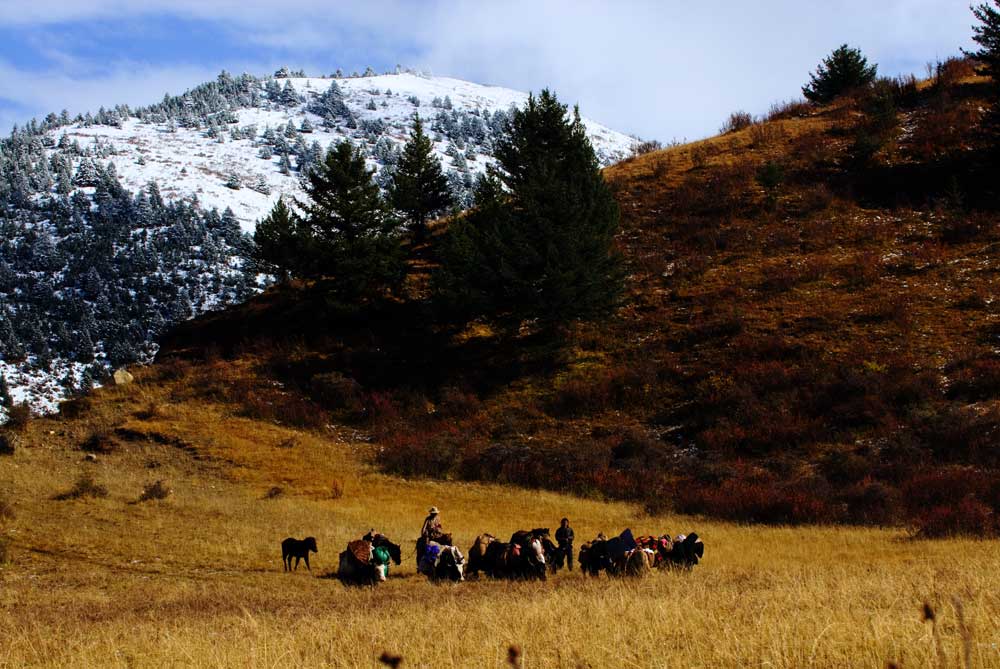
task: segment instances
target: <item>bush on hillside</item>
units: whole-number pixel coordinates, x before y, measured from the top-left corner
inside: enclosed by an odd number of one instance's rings
[[[740,131],[753,125],[754,120],[751,114],[744,111],[740,110],[732,113],[720,129],[720,134],[726,134]]]
[[[109,493],[105,486],[97,482],[92,474],[88,472],[84,472],[76,480],[72,488],[65,492],[56,495],[52,498],[57,501],[64,501],[85,498],[100,498],[107,497]]]
[[[657,140],[639,140],[631,146],[631,157],[637,157],[661,150],[663,146],[661,142]]]
[[[26,429],[32,417],[29,405],[26,403],[15,404],[7,409],[7,421],[5,425],[9,430],[22,431]]]
[[[0,429],[0,455],[5,456],[11,456],[15,453],[18,443],[18,438],[14,433],[8,430],[4,430]]]
[[[173,492],[164,480],[157,480],[145,486],[139,496],[138,501],[143,502],[153,500],[160,500],[165,499]]]
[[[953,505],[945,505],[934,507],[917,515],[911,522],[916,535],[925,538],[938,538],[958,536],[995,537],[998,530],[998,519],[995,511],[985,504],[970,496]]]

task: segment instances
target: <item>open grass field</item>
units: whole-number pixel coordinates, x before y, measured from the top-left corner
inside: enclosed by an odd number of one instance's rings
[[[689,517],[651,517],[635,506],[483,484],[403,481],[376,473],[365,464],[369,444],[345,434],[299,432],[233,415],[224,405],[187,398],[184,390],[142,369],[135,384],[100,391],[82,418],[33,421],[14,455],[0,459],[0,492],[14,514],[3,522],[8,557],[0,567],[0,667],[201,667],[378,666],[381,654],[403,656],[402,666],[503,667],[512,645],[519,650],[518,667],[884,667],[891,661],[902,667],[964,666],[1000,667],[1000,543],[983,541],[912,541],[899,529],[746,527]],[[414,574],[411,546],[429,505],[441,506],[446,527],[464,548],[483,530],[502,536],[518,528],[556,525],[563,514],[573,518],[578,540],[630,527],[637,532],[700,532],[706,543],[706,560],[691,573],[655,574],[644,581],[590,580],[566,571],[544,583],[470,582],[439,587]],[[404,563],[377,589],[346,588],[328,575],[345,543],[373,526],[404,543]],[[282,573],[279,542],[287,536],[316,535],[320,551],[313,559],[313,572]],[[71,489],[82,471],[89,471],[108,496],[57,501],[54,497]],[[165,500],[137,501],[145,485],[164,479],[172,492]],[[87,463],[79,444],[97,435],[110,451]],[[925,601],[935,610],[937,628],[921,619]],[[283,494],[266,497],[276,485]]]

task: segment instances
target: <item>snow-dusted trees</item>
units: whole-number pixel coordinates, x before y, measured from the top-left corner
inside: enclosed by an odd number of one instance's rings
[[[384,201],[361,152],[353,148],[350,142],[344,141],[328,152],[323,162],[308,174],[308,182],[305,187],[308,198],[296,242],[299,259],[295,271],[306,276],[331,278],[331,292],[347,303],[376,298],[399,287],[405,275],[404,255],[400,243],[400,222]]]
[[[433,154],[431,142],[424,132],[422,122],[418,114],[414,114],[411,136],[405,146],[394,171],[391,198],[394,206],[403,213],[412,231],[418,240],[422,240],[426,234],[428,221],[443,212],[452,205],[453,199],[446,180],[442,173],[440,162]]]
[[[263,266],[273,272],[283,281],[295,274],[299,273],[302,249],[299,243],[301,237],[300,222],[297,216],[288,208],[283,199],[279,198],[267,217],[258,222],[254,235],[255,249],[255,257]]]

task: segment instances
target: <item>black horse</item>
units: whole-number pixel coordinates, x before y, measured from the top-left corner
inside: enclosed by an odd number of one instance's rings
[[[548,530],[543,528],[537,528],[529,531],[525,530],[516,531],[511,535],[509,554],[507,560],[507,576],[513,578],[546,580],[547,566],[547,557],[544,545],[544,540],[548,535]]]
[[[584,543],[580,548],[578,560],[581,570],[584,575],[599,576],[601,571],[610,571],[612,568],[612,562],[606,539],[596,539],[593,541]]]
[[[364,536],[363,540],[371,542],[373,548],[383,547],[387,549],[393,562],[398,566],[401,564],[401,547],[397,544],[393,543],[389,538],[382,534],[376,533],[375,534],[369,533]]]
[[[284,571],[293,571],[291,562],[293,557],[295,560],[294,570],[298,568],[300,560],[304,560],[308,570],[311,571],[309,560],[309,552],[319,553],[315,537],[308,537],[302,540],[289,537],[282,541],[281,546]]]
[[[704,557],[704,544],[696,533],[691,533],[679,542],[674,542],[670,551],[659,551],[663,559],[658,561],[661,566],[690,570]]]

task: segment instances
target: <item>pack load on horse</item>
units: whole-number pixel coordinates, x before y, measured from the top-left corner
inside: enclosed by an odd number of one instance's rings
[[[628,553],[635,549],[637,545],[630,529],[626,529],[619,536],[608,539],[601,533],[593,541],[587,542],[581,546],[578,559],[581,569],[585,575],[598,576],[601,571],[605,571],[610,575],[616,575],[624,571]]]
[[[488,533],[483,533],[476,537],[474,544],[469,548],[467,561],[466,572],[467,577],[472,578],[478,578],[479,571],[483,571],[488,577],[493,577],[493,571],[491,563],[486,559],[489,545],[496,541],[496,537]]]
[[[547,560],[544,539],[548,534],[548,530],[540,528],[533,530],[522,530],[513,533],[509,542],[498,541],[492,534],[480,534],[470,551],[470,555],[474,555],[474,565],[475,573],[482,571],[492,578],[535,579],[545,580]]]
[[[401,549],[400,545],[393,543],[387,536],[372,529],[361,539],[372,544],[373,548],[383,547],[388,551],[393,563],[398,566],[401,565]]]
[[[427,541],[416,571],[425,575],[432,580],[450,580],[455,582],[464,581],[465,558],[457,547],[449,545],[443,545],[433,541]]]
[[[374,547],[373,542],[360,539],[349,542],[346,550],[339,554],[338,578],[346,584],[367,585],[374,585],[380,582],[384,582],[388,576],[391,557],[389,548],[382,545]]]
[[[518,578],[546,580],[547,563],[548,561],[544,543],[549,534],[548,528],[536,528],[529,531],[521,530],[513,533],[510,540],[510,546],[519,546],[518,559],[514,561],[514,576]],[[547,542],[554,548],[552,541]]]
[[[653,567],[660,569],[680,568],[690,570],[704,557],[704,544],[696,533],[681,534],[672,539],[668,533],[657,537],[650,535],[641,537],[637,540],[642,547],[652,550],[654,554]]]

